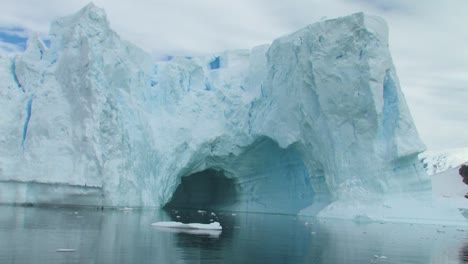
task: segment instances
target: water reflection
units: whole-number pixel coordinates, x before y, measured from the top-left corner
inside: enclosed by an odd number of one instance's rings
[[[321,220],[281,215],[228,213],[216,212],[179,211],[173,210],[165,212],[157,210],[133,211],[48,208],[0,207],[0,263],[459,263],[467,260],[468,252],[467,230],[461,228],[423,225],[370,223],[364,225],[346,221]],[[163,230],[150,226],[156,221],[172,221],[208,223],[212,221],[219,221],[223,227],[222,232],[213,233],[194,230]],[[55,252],[59,248],[76,249],[76,252]]]
[[[459,260],[464,263],[468,263],[468,244],[466,241],[462,246],[459,251]]]

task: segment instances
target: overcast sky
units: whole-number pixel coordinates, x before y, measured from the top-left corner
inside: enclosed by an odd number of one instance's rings
[[[233,49],[250,48],[256,45],[270,43],[275,38],[294,31],[325,18],[333,18],[361,11],[383,17],[388,22],[390,30],[390,46],[401,84],[421,137],[429,149],[434,150],[462,147],[468,147],[468,0],[325,0],[237,0],[233,1],[213,0],[134,0],[130,1],[94,0],[95,5],[105,9],[112,27],[121,37],[134,43],[156,56],[164,54],[179,55],[194,55]],[[50,23],[54,18],[74,13],[87,4],[88,0],[43,0],[39,1],[23,0],[2,0],[0,22],[0,50],[11,52],[20,51],[24,48],[24,40],[32,30],[46,38]]]

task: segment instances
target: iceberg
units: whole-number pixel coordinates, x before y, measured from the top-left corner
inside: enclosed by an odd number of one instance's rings
[[[431,181],[417,158],[425,148],[419,137],[401,90],[388,46],[388,28],[382,19],[361,13],[316,23],[291,34],[275,39],[272,43],[245,50],[227,51],[200,57],[174,57],[170,60],[155,61],[145,51],[122,39],[111,29],[104,10],[90,4],[73,15],[55,20],[50,29],[50,48],[36,36],[30,37],[24,54],[0,57],[0,102],[2,106],[0,124],[0,203],[21,204],[70,204],[129,207],[146,206],[316,215],[341,217],[333,208],[348,208],[350,219],[363,213],[346,203],[364,205],[369,201],[380,205],[392,197],[416,197],[424,200],[431,195]]]

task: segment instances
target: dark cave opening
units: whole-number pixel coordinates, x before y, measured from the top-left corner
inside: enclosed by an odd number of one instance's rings
[[[226,177],[223,171],[220,171],[212,169],[208,169],[181,178],[181,182],[177,188],[170,201],[165,206],[165,208],[196,209],[212,209],[223,208],[235,204],[237,195],[235,185],[235,181]]]

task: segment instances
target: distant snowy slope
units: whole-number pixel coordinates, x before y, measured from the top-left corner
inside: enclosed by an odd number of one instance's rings
[[[427,151],[419,155],[420,160],[423,165],[424,169],[426,170],[429,175],[442,172],[447,170],[451,168],[457,167],[463,163],[468,161],[468,148],[458,148],[456,149],[452,149],[440,151]]]
[[[450,208],[454,208],[468,210],[468,200],[464,196],[468,191],[468,185],[463,183],[461,178],[458,173],[458,165],[454,168],[448,169],[440,173],[437,173],[431,176],[434,197],[437,202],[445,207]]]

